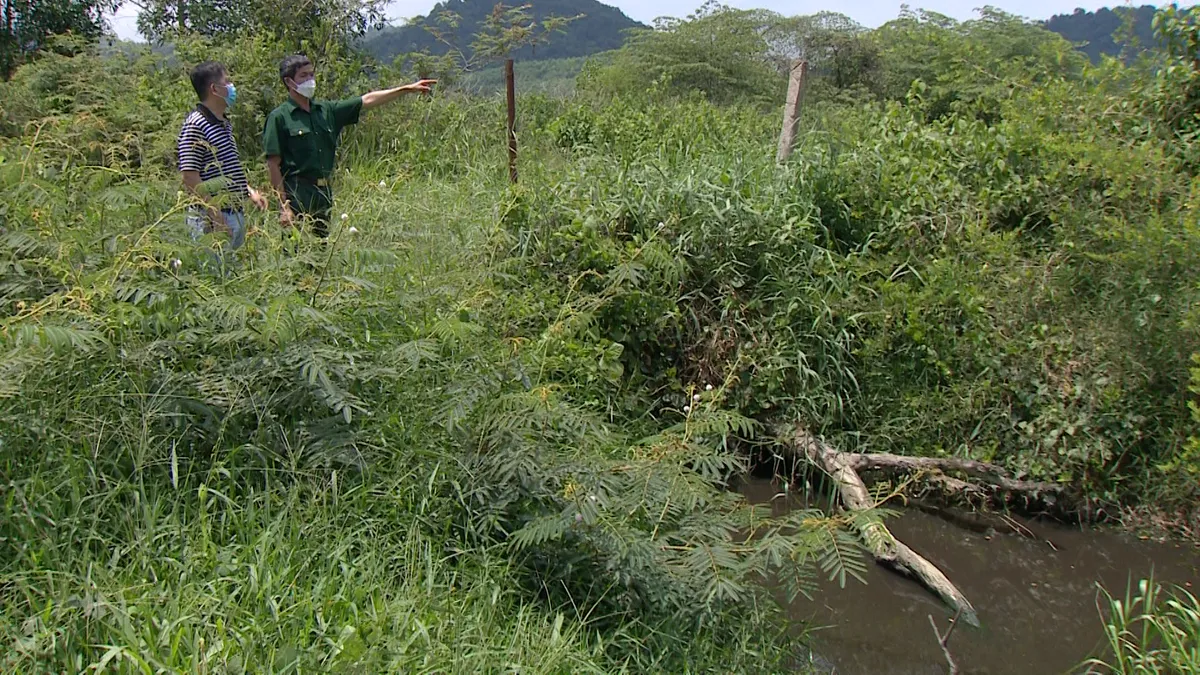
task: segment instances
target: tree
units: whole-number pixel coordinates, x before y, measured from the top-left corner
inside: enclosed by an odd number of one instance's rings
[[[437,45],[436,50],[427,45],[418,50],[395,55],[396,65],[406,64],[422,78],[431,77],[445,84],[456,82],[466,73],[477,72],[498,61],[519,56],[529,49],[531,58],[536,47],[549,44],[554,34],[564,34],[569,25],[584,16],[563,17],[536,11],[531,3],[511,7],[498,2],[485,17],[472,22],[451,9],[443,8],[426,17],[415,18],[408,26],[421,28],[424,34]],[[471,37],[471,43],[465,47],[461,43],[471,25],[479,29]]]
[[[448,49],[448,53],[460,63],[463,70],[470,71],[481,65],[514,57],[515,53],[527,47],[535,48],[548,43],[552,34],[563,32],[569,23],[583,17],[582,14],[571,17],[547,15],[539,23],[532,15],[533,5],[508,6],[498,2],[487,17],[479,25],[480,30],[473,37],[469,52],[464,52],[457,42],[463,17],[449,9],[438,13],[433,23],[421,22],[427,32]]]
[[[794,59],[805,59],[809,64],[810,77],[822,80],[838,91],[860,86],[873,90],[877,87],[880,65],[879,48],[868,30],[844,15],[833,12],[820,12],[812,15],[786,18],[776,15],[765,33],[772,59],[784,73]]]
[[[1151,108],[1173,138],[1189,157],[1189,165],[1194,169],[1196,165],[1194,143],[1200,135],[1200,5],[1182,9],[1172,5],[1156,12],[1153,21],[1156,39],[1162,51],[1163,64],[1157,70],[1148,97]]]
[[[1151,24],[1156,11],[1153,6],[1145,5],[1138,7],[1127,6],[1100,9],[1093,13],[1082,9],[1076,9],[1072,14],[1056,15],[1045,22],[1045,27],[1072,42],[1094,62],[1099,62],[1103,55],[1119,56],[1130,47],[1135,47],[1132,52],[1136,53],[1136,47],[1150,46],[1153,41],[1153,28]]]
[[[779,16],[758,10],[737,10],[710,0],[685,19],[668,17],[656,20],[654,30],[633,33],[626,44],[613,58],[609,65],[586,73],[589,80],[580,84],[601,91],[644,90],[657,84],[669,91],[682,94],[695,91],[715,102],[723,103],[748,100],[779,100],[786,82],[771,57],[768,29]]]
[[[114,11],[121,0],[0,0],[0,19],[3,23],[3,31],[0,36],[0,73],[6,81],[11,75],[13,70],[32,55],[46,47],[51,37],[56,35],[73,34],[88,38],[96,38],[103,32],[104,26],[103,16],[105,12]]]
[[[230,39],[252,35],[270,35],[278,42],[297,50],[304,49],[306,44],[347,47],[369,30],[383,26],[385,0],[303,0],[298,4],[293,0],[148,0],[142,7],[138,20],[139,29],[150,41],[161,43],[176,33],[192,33],[212,38]]]
[[[138,17],[138,26],[140,33],[153,43],[161,43],[175,32],[190,32],[209,37],[225,34],[239,34],[250,26],[252,15],[249,4],[232,0],[148,0],[141,8]]]
[[[889,98],[901,99],[907,95],[915,81],[920,80],[926,88],[929,115],[936,117],[946,114],[956,107],[969,106],[995,109],[993,98],[1007,94],[1009,81],[1031,83],[1066,77],[1078,77],[1086,63],[1086,57],[1060,36],[1042,27],[991,7],[979,9],[979,18],[963,22],[932,12],[923,11],[913,12],[906,7],[899,18],[877,29],[874,34],[881,49],[883,92]]]

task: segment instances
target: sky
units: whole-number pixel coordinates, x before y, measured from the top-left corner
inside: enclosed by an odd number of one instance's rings
[[[1017,15],[1036,20],[1046,19],[1055,14],[1071,13],[1078,7],[1089,10],[1126,3],[1111,1],[1107,2],[1092,0],[1006,0],[976,1],[946,0],[907,0],[910,7],[934,11],[962,20],[973,17],[977,8],[986,4]],[[725,0],[725,4],[742,9],[759,8],[772,10],[788,16],[812,14],[821,11],[837,11],[868,27],[876,27],[898,16],[903,2],[899,0],[861,0],[852,4],[833,2],[829,0]],[[686,16],[700,6],[704,0],[612,0],[607,3],[618,7],[631,18],[648,24],[659,16]],[[398,24],[411,17],[425,14],[436,4],[436,0],[394,0],[388,4],[388,17]],[[127,1],[110,20],[110,24],[119,37],[126,39],[141,39],[137,32],[136,22],[137,8]],[[1136,5],[1158,3],[1141,0]]]

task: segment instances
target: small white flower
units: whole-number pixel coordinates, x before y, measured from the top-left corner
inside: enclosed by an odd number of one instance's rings
[[[177,270],[182,266],[182,262],[179,258],[175,258],[170,261],[170,265],[173,270]]]
[[[691,406],[685,406],[683,410],[686,413],[690,413],[691,411]]]
[[[695,402],[699,402],[701,400],[701,396],[699,394],[695,394],[693,397],[693,401]]]
[[[594,495],[590,495],[589,498],[592,502],[596,502],[597,501],[597,497]]]
[[[706,384],[705,389],[707,391],[712,391],[713,389],[713,385],[709,384]]]
[[[349,234],[354,234],[358,233],[358,229],[356,227],[352,226],[348,229]]]
[[[582,522],[583,520],[583,516],[580,512],[575,514],[575,519],[577,523]]]
[[[388,186],[387,185],[385,180],[381,180],[379,183],[379,187],[381,188],[385,188]]]
[[[343,213],[342,215],[341,213],[341,220],[343,221],[347,220],[349,216],[348,215],[347,213]]]

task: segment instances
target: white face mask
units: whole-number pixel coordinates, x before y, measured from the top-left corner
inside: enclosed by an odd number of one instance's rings
[[[315,91],[316,86],[315,79],[311,79],[298,84],[294,87],[298,93],[306,98],[311,100]]]

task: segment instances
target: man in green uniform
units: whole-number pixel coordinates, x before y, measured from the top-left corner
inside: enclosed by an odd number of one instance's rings
[[[385,90],[373,91],[358,97],[333,101],[318,101],[313,98],[315,91],[314,67],[306,56],[296,55],[284,59],[280,67],[280,75],[289,93],[289,99],[268,114],[263,135],[263,142],[270,178],[281,203],[281,224],[290,228],[299,216],[312,220],[314,232],[322,238],[327,237],[332,203],[332,193],[329,183],[338,142],[343,129],[358,122],[361,111],[371,109],[395,100],[404,94],[429,92],[436,80],[421,80],[412,84]]]

